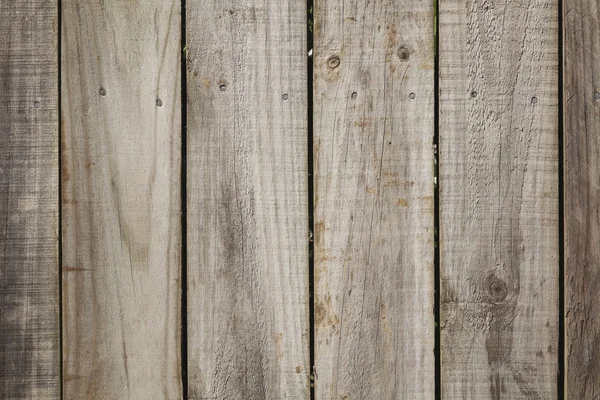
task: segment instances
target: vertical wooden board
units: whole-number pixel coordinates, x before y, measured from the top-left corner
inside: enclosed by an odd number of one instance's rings
[[[592,400],[600,396],[600,191],[600,95],[600,51],[599,21],[600,5],[596,0],[569,0],[564,2],[564,143],[565,239],[566,377],[567,398],[571,399]]]
[[[434,111],[434,3],[429,1],[413,0],[339,1],[317,1],[315,7],[314,122],[315,185],[315,329],[316,399],[434,399],[435,383],[434,362],[434,165],[433,161]]]
[[[307,161],[307,101],[306,2],[296,0],[272,2],[261,0],[223,1],[207,0],[187,3],[188,141],[187,159],[188,171],[188,354],[190,398],[241,399],[309,399],[309,389]]]
[[[2,137],[0,147],[0,399],[58,399],[60,385],[59,350],[58,211],[58,184],[59,180],[58,145],[58,6],[56,1],[36,0],[24,0],[16,2],[0,1],[0,133]]]
[[[440,216],[442,399],[557,399],[559,253],[558,230],[558,15],[557,0],[501,1],[448,0],[440,2]]]
[[[62,0],[62,61],[63,295],[64,399],[177,399],[181,397],[180,354],[180,302],[181,202],[180,179],[181,173],[180,0],[146,0],[139,2],[112,0]]]

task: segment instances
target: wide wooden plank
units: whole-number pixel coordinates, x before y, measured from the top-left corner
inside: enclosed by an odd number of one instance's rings
[[[434,155],[434,2],[418,0],[332,1],[315,2],[314,126],[315,192],[315,329],[316,399],[434,399]]]
[[[440,2],[440,218],[442,399],[557,399],[559,287],[558,194],[558,0],[503,1],[447,0]]]
[[[179,0],[146,0],[138,2],[115,0],[62,0],[62,65],[63,291],[64,399],[177,399],[181,397],[180,338],[181,168],[181,104],[180,77],[181,13]]]
[[[569,0],[564,2],[564,142],[565,240],[566,378],[567,398],[572,399],[591,400],[600,397],[600,135],[600,38],[598,34],[600,27],[600,4],[594,0]]]
[[[56,0],[0,1],[0,177],[0,399],[57,399],[60,391],[59,362],[59,313],[58,212],[59,208],[58,117],[58,5]]]
[[[309,399],[309,377],[307,165],[307,127],[306,2],[296,0],[266,1],[262,0],[206,0],[187,3],[187,141],[188,335],[189,397],[196,399]]]

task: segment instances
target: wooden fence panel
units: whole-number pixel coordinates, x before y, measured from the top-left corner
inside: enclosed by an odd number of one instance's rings
[[[565,241],[566,375],[567,398],[572,399],[591,400],[600,397],[600,179],[600,67],[599,4],[595,0],[565,0],[564,5],[564,103]]]
[[[433,399],[435,382],[434,363],[434,184],[434,3],[420,0],[387,1],[316,1],[315,15],[314,108],[315,199],[315,329],[316,399]]]
[[[261,0],[225,1],[207,0],[187,3],[187,93],[188,147],[187,151],[188,331],[189,398],[240,399],[309,399],[309,364],[307,162],[307,101],[306,2],[296,0],[268,2]]]
[[[0,399],[57,399],[60,391],[59,362],[59,291],[58,232],[59,228],[58,95],[58,6],[56,0],[23,0],[18,2],[0,1],[0,164]]]
[[[483,2],[462,0],[440,1],[440,216],[442,399],[557,399],[559,283],[558,195],[558,0]]]
[[[180,354],[180,325],[181,179],[180,0],[147,0],[136,2],[113,0],[62,0],[62,69],[63,291],[64,399],[176,399],[181,397]]]

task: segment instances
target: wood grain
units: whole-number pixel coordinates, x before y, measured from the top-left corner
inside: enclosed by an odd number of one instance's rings
[[[58,7],[56,1],[36,0],[0,1],[0,132],[2,137],[0,147],[0,399],[57,399],[60,388],[59,286],[58,237],[59,184],[58,137]]]
[[[188,107],[187,190],[189,397],[195,399],[309,399],[309,382],[307,155],[307,97],[306,2],[293,0],[270,2],[259,0],[224,1],[206,0],[187,4],[187,102]]]
[[[557,0],[501,1],[448,0],[440,2],[440,218],[442,399],[557,399],[559,254],[558,229],[558,4]]]
[[[434,3],[417,0],[335,1],[315,2],[314,131],[315,181],[315,317],[316,399],[434,399],[434,165],[433,161],[434,113]]]
[[[565,238],[566,378],[567,397],[571,399],[592,400],[600,396],[600,200],[600,138],[598,134],[600,127],[600,93],[600,54],[599,19],[600,8],[597,1],[585,0],[570,0],[564,2],[564,144]]]
[[[62,0],[62,65],[63,291],[64,399],[181,399],[180,352],[180,327],[181,177],[180,4],[179,0],[147,0],[136,2],[113,0]]]

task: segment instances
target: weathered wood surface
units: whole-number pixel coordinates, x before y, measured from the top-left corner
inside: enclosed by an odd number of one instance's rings
[[[564,2],[564,143],[565,239],[566,377],[567,398],[571,399],[592,400],[600,397],[600,152],[600,41],[599,2],[590,0],[569,0]]]
[[[113,0],[63,0],[62,41],[62,69],[63,291],[64,399],[177,399],[181,397],[180,354],[180,304],[181,202],[180,179],[181,173],[180,0],[147,0],[136,2]]]
[[[57,1],[38,0],[0,1],[0,278],[0,399],[56,399],[59,395],[60,382],[59,349],[59,314],[58,211],[59,207],[58,120],[58,11]]]
[[[306,5],[304,1],[289,0],[266,2],[259,0],[228,1],[208,0],[187,3],[187,63],[188,147],[187,151],[188,263],[188,337],[189,397],[197,399],[309,399],[308,253],[307,184],[307,108]]]
[[[315,194],[315,317],[316,399],[434,399],[434,165],[433,161],[434,113],[434,3],[417,0],[389,1],[316,1],[315,16],[314,114]]]
[[[558,227],[558,9],[556,0],[507,1],[482,2],[463,0],[440,1],[440,211],[442,398],[447,399],[557,399],[559,254]]]

